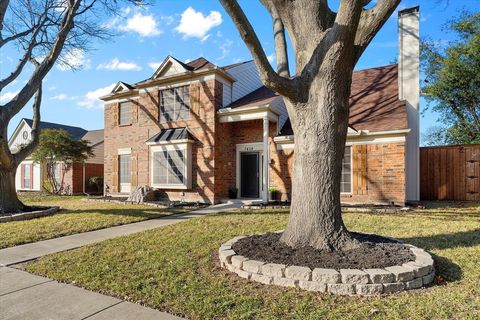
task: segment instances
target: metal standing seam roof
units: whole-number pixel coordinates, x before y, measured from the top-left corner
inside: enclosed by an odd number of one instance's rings
[[[187,128],[172,128],[170,129],[163,129],[158,133],[147,140],[146,143],[150,143],[171,142],[182,140],[193,140],[193,136],[189,133]]]

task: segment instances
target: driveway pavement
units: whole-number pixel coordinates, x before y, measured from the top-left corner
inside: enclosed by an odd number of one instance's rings
[[[32,260],[48,254],[72,249],[100,241],[169,225],[193,218],[240,207],[241,203],[229,203],[212,206],[201,210],[120,226],[63,237],[4,249],[0,250],[0,320],[15,319],[30,320],[54,319],[63,320],[90,319],[94,320],[107,319],[124,320],[131,319],[135,320],[166,319],[182,319],[172,315],[115,298],[86,290],[72,285],[60,283],[51,279],[34,275],[8,266],[10,266]]]

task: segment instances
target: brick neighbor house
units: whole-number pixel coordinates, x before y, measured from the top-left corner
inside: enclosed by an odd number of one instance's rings
[[[73,139],[80,139],[87,140],[93,149],[94,156],[90,158],[84,163],[74,163],[70,170],[65,173],[64,182],[65,193],[72,194],[92,193],[99,192],[87,184],[90,177],[97,176],[103,177],[103,150],[104,146],[103,137],[103,130],[93,130],[89,131],[82,128],[60,124],[40,121],[40,130],[45,129],[59,129],[67,131]],[[47,177],[45,164],[40,163],[36,163],[29,157],[18,166],[16,174],[16,191],[43,191]],[[9,148],[13,151],[26,144],[31,140],[32,120],[23,118],[17,126],[9,140]],[[62,163],[56,164],[55,171],[59,177],[64,169]]]
[[[105,104],[105,181],[112,195],[128,194],[134,186],[149,185],[159,190],[170,199],[216,203],[228,197],[230,187],[236,187],[240,198],[267,200],[269,187],[276,188],[280,200],[288,200],[291,195],[291,182],[294,136],[282,97],[262,85],[254,62],[250,61],[220,67],[201,57],[186,64],[169,55],[150,78],[131,85],[120,81],[111,93],[101,98]],[[418,200],[418,125],[419,83],[418,8],[403,10],[399,15],[399,63],[354,72],[351,97],[350,124],[343,163],[341,187],[343,201],[358,203],[404,203],[408,200]]]

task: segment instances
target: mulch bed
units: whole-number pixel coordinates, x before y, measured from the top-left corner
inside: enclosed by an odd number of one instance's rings
[[[265,234],[252,236],[241,239],[232,245],[232,249],[238,254],[250,259],[271,263],[300,266],[306,266],[312,268],[351,269],[381,268],[403,264],[409,261],[414,261],[415,257],[408,247],[402,244],[390,239],[375,235],[352,233],[352,235],[362,243],[362,246],[356,249],[336,252],[330,252],[317,250],[312,247],[307,247],[294,249],[280,242],[281,233],[267,233]]]

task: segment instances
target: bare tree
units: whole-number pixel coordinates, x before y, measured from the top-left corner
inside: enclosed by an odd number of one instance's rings
[[[292,204],[288,224],[281,238],[283,242],[293,247],[313,246],[318,249],[329,250],[345,250],[357,247],[360,243],[353,238],[344,225],[341,214],[340,193],[341,167],[347,132],[349,116],[349,99],[353,68],[367,46],[398,5],[401,0],[378,0],[375,5],[368,9],[369,0],[342,0],[337,13],[331,10],[327,0],[260,0],[272,16],[276,53],[278,65],[277,72],[271,67],[254,29],[236,0],[220,0],[221,4],[232,19],[253,57],[265,86],[281,94],[284,98],[295,135],[294,160],[292,183]],[[289,73],[285,28],[288,33],[293,47],[296,71],[292,77]]]
[[[99,17],[117,13],[119,0],[1,0],[0,5],[0,49],[8,45],[16,47],[22,53],[15,68],[4,78],[0,80],[0,92],[26,71],[25,66],[30,64],[34,67],[27,82],[12,99],[0,107],[0,213],[11,212],[18,212],[24,210],[24,206],[18,198],[15,189],[15,175],[17,166],[32,152],[39,142],[39,133],[40,111],[42,92],[42,82],[55,63],[62,63],[68,65],[68,53],[89,49],[89,43],[93,38],[102,39],[108,38],[111,34],[107,28],[103,26]],[[27,145],[14,152],[9,149],[8,144],[7,130],[10,120],[23,109],[34,95],[32,139]],[[136,4],[143,4],[141,0],[123,0]]]

